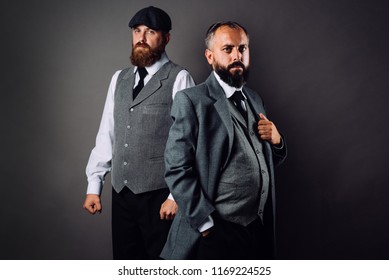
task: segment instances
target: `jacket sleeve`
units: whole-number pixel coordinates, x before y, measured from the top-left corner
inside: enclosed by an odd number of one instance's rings
[[[286,142],[285,138],[283,134],[281,134],[281,145],[280,147],[274,146],[272,146],[272,150],[273,156],[274,166],[276,167],[282,164],[285,160],[287,156],[287,149]]]
[[[199,124],[195,108],[185,91],[182,91],[177,93],[173,103],[171,115],[173,120],[172,126],[170,130],[165,151],[165,164],[166,168],[165,177],[166,182],[173,196],[179,207],[179,209],[186,218],[191,227],[197,230],[199,226],[203,223],[214,210],[214,208],[207,198],[200,184],[199,175],[196,165],[196,152]]]

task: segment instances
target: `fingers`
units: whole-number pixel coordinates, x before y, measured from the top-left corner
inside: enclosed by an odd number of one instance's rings
[[[91,214],[93,215],[97,213],[101,213],[102,211],[102,205],[100,201],[100,197],[97,195],[92,194],[88,194],[86,197],[83,207],[86,210]]]
[[[160,219],[163,220],[173,220],[175,216],[175,213],[172,211],[165,209],[161,209],[160,212]]]
[[[173,220],[175,216],[175,214],[171,212],[162,211],[161,209],[160,214],[160,219],[163,220]]]
[[[178,209],[176,202],[170,199],[168,199],[161,205],[160,212],[160,219],[165,220],[170,220],[174,219],[175,216]]]
[[[276,127],[273,122],[268,119],[267,118],[264,114],[260,113],[259,116],[260,120],[258,122],[258,133],[261,139],[261,140],[268,141],[272,144],[274,145],[278,145],[281,141],[281,137]]]
[[[273,126],[273,122],[268,119],[264,114],[260,113],[259,116],[260,120],[258,122],[258,128],[260,127],[264,128]]]
[[[160,213],[160,219],[162,220],[166,220],[164,219],[168,220],[169,215],[167,213],[163,207],[164,206],[161,206]]]
[[[208,230],[206,230],[203,232],[201,232],[202,237],[205,237],[209,235],[211,231],[209,228]]]
[[[259,130],[258,131],[259,135],[261,139],[261,140],[266,141],[271,141],[272,137],[272,133],[267,131]]]
[[[166,218],[165,208],[165,204],[166,200],[164,203],[162,203],[160,210],[160,219],[163,220]]]
[[[101,213],[102,208],[100,204],[96,204],[98,205],[85,205],[84,208],[85,209],[91,214],[93,215],[97,213]]]
[[[261,120],[264,120],[269,121],[266,116],[262,113],[260,113],[259,116]]]
[[[173,213],[166,213],[160,212],[160,219],[163,220],[173,220],[175,216]]]
[[[101,213],[102,209],[102,206],[100,202],[99,202],[95,204],[95,208],[96,212]]]
[[[273,123],[269,120],[268,120],[264,114],[260,113],[259,116],[260,120],[258,122],[258,132],[262,140],[270,140],[272,136],[273,128]]]
[[[94,205],[84,205],[84,209],[86,209],[89,213],[93,215],[97,213],[98,211],[96,206]]]

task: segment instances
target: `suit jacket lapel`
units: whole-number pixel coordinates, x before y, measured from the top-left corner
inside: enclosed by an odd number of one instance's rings
[[[228,101],[223,90],[217,81],[213,73],[212,72],[206,81],[206,84],[208,88],[208,92],[210,97],[215,100],[214,106],[221,119],[223,123],[226,128],[229,140],[229,145],[228,150],[230,154],[232,147],[234,134],[233,125],[230,112],[228,106]],[[227,159],[229,157],[229,153],[228,155]]]
[[[162,70],[166,67],[170,67],[170,63],[168,62],[163,65],[157,72],[148,82],[140,92],[135,100],[133,100],[132,106],[134,106],[140,103],[151,95],[155,93],[162,85],[161,81],[167,79],[169,75],[169,71],[160,71]]]
[[[264,108],[261,104],[263,103],[262,102],[257,94],[249,89],[245,87],[244,86],[243,91],[247,97],[247,101],[248,105],[254,114],[257,123],[259,120],[259,114],[261,113],[265,115],[266,115],[265,109]],[[272,169],[273,164],[272,157],[272,150],[271,145],[268,141],[263,141],[266,160],[269,165],[269,167],[271,166],[270,170],[272,173],[273,167]]]
[[[243,92],[246,96],[247,98],[247,102],[248,106],[252,111],[254,114],[257,121],[259,120],[259,114],[261,113],[265,115],[266,115],[264,107],[260,104],[262,103],[261,100],[255,100],[260,98],[256,95],[256,93],[246,87],[243,87]]]
[[[158,90],[162,85],[161,81],[154,75],[150,80],[139,93],[135,100],[133,100],[132,106],[134,106],[140,103]]]
[[[131,68],[128,68],[127,72],[123,77],[122,79],[123,81],[120,85],[122,89],[121,92],[126,93],[124,97],[126,99],[122,101],[128,103],[126,104],[131,104],[133,101],[133,97],[132,90],[134,86],[135,78],[134,68],[133,67],[129,67]]]
[[[226,102],[228,103],[230,112],[243,126],[247,128],[247,123],[242,115],[238,110],[235,105],[231,104],[231,102],[230,101]],[[247,102],[246,105],[247,107]]]

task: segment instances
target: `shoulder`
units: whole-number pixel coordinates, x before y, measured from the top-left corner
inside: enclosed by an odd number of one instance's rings
[[[246,94],[252,95],[256,95],[260,96],[259,95],[257,92],[250,88],[246,86],[243,87],[243,92]]]
[[[178,92],[177,91],[177,96],[181,95],[185,95],[188,98],[192,100],[197,100],[201,99],[205,97],[208,91],[207,87],[205,83],[201,83],[201,84],[188,88],[182,90]]]
[[[177,108],[177,110],[189,110],[189,108],[191,108],[190,110],[199,110],[208,104],[209,102],[207,99],[207,89],[205,85],[201,84],[196,86],[178,91],[175,96],[173,102],[173,108]]]
[[[123,79],[127,77],[134,71],[134,67],[127,67],[129,68],[125,68],[121,70],[115,72],[114,76],[117,75],[118,79]]]
[[[115,86],[119,78],[119,77],[123,70],[119,70],[115,71],[115,72],[111,78],[110,86],[113,87],[111,86]]]
[[[193,79],[189,72],[185,69],[184,68],[180,69],[180,70],[177,75],[177,79],[189,79],[187,78]]]
[[[243,91],[247,96],[248,98],[252,100],[256,103],[264,104],[263,103],[263,101],[260,95],[255,91],[245,86],[243,87]]]
[[[174,63],[170,61],[163,65],[167,67],[167,69],[169,77],[175,78],[176,83],[181,81],[185,83],[190,83],[187,85],[191,86],[195,85],[192,77],[188,71],[183,67]]]
[[[172,70],[173,69],[174,69],[179,72],[182,70],[186,70],[185,68],[175,63],[170,60],[164,65],[170,66]]]
[[[119,76],[124,70],[124,69],[120,70],[115,71],[115,72],[112,77],[112,79],[116,79],[116,81]]]

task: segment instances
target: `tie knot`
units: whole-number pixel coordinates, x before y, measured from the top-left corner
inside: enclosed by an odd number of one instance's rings
[[[143,80],[148,73],[146,69],[142,67],[140,67],[139,66],[138,71],[140,78],[140,80]]]
[[[235,92],[231,97],[233,101],[235,101],[236,104],[240,106],[242,100],[243,101],[244,101],[244,97],[241,91],[235,91]]]

